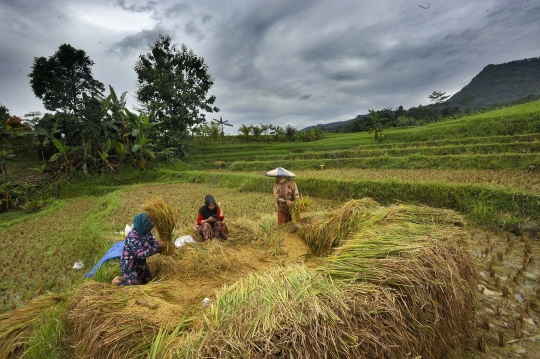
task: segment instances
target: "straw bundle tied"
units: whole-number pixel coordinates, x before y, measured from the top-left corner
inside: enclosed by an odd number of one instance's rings
[[[147,202],[142,206],[142,210],[150,216],[155,226],[159,239],[166,242],[166,248],[162,249],[162,254],[169,255],[173,253],[175,247],[173,237],[174,230],[178,219],[178,211],[169,204],[163,198],[159,197],[151,200]]]
[[[337,210],[329,218],[316,220],[310,225],[305,226],[302,231],[301,236],[316,256],[324,256],[328,254],[335,248],[340,246],[360,229],[380,225],[394,225],[398,223],[441,224],[454,224],[462,226],[465,222],[462,216],[450,210],[433,208],[425,206],[405,205],[401,204],[393,207],[382,207],[376,202],[368,198],[360,200],[350,200]]]
[[[322,256],[327,255],[333,248],[342,244],[353,233],[357,230],[366,219],[372,215],[373,209],[379,207],[378,203],[368,198],[360,200],[350,200],[332,214],[329,218],[316,220],[310,225],[304,227],[301,233],[302,238],[310,248],[313,253],[318,256]]]
[[[309,271],[304,266],[294,266],[284,269],[279,269],[267,274],[253,274],[219,292],[216,301],[206,316],[207,333],[198,352],[201,357],[235,358],[284,357],[309,358],[319,357],[323,353],[329,357],[347,357],[351,354],[350,349],[357,345],[356,338],[349,330],[349,307],[345,301],[340,288],[328,277]]]
[[[474,314],[474,291],[476,276],[473,262],[459,243],[466,235],[456,227],[416,226],[407,225],[405,229],[388,227],[362,231],[335,252],[329,259],[329,265],[321,270],[335,278],[350,283],[373,284],[380,288],[387,288],[394,293],[396,307],[400,312],[404,319],[395,330],[400,333],[410,332],[414,334],[412,339],[404,337],[400,348],[406,348],[422,358],[438,358],[451,349],[455,340],[462,340],[472,330]]]
[[[143,286],[122,287],[121,289],[105,284],[94,282],[80,288],[78,292],[71,299],[67,311],[68,325],[76,358],[98,359],[103,358],[133,358],[142,356],[149,351],[152,342],[160,329],[173,331],[174,327],[168,328],[158,321],[155,310],[150,311],[152,316],[137,314],[134,310],[138,303],[150,306],[157,298],[170,300],[171,296],[167,286],[159,282],[152,282]],[[145,308],[145,312],[149,312],[149,308]]]
[[[25,307],[8,312],[0,315],[0,358],[5,359],[15,357],[22,353],[25,348],[25,344],[34,332],[36,323],[42,323],[45,319],[49,310],[55,305],[61,302],[64,298],[60,295],[51,294],[39,297],[29,302]]]

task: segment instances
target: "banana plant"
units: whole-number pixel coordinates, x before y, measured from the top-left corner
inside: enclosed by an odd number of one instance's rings
[[[2,149],[0,152],[0,164],[1,168],[5,175],[6,182],[8,181],[8,177],[6,165],[9,162],[13,162],[13,158],[15,157],[14,151],[10,149]]]
[[[71,148],[62,141],[61,141],[54,137],[50,137],[53,143],[59,152],[55,153],[50,159],[49,162],[53,162],[57,160],[58,158],[63,157],[64,161],[65,168],[67,173],[69,168],[68,155],[69,153]]]
[[[131,147],[131,151],[137,159],[139,167],[144,171],[146,167],[146,158],[155,158],[155,154],[153,150],[153,141],[148,137],[152,133],[152,129],[155,127],[155,123],[150,123],[149,117],[143,113],[136,115],[132,113],[127,109],[124,109],[128,125],[131,129],[131,135],[136,138]]]

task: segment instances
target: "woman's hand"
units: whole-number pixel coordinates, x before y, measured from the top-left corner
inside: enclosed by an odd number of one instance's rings
[[[215,222],[217,219],[214,217],[210,217],[204,221],[206,221],[206,223],[211,222]]]
[[[167,242],[160,240],[159,239],[158,244],[159,248],[165,249],[167,246]]]
[[[218,208],[222,208],[222,206],[221,202],[217,202],[217,204]]]

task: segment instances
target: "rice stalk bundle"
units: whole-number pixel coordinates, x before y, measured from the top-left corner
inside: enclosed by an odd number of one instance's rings
[[[147,202],[142,206],[142,210],[150,216],[152,220],[158,235],[161,240],[166,242],[166,246],[161,253],[165,255],[171,255],[175,249],[173,236],[178,218],[178,211],[175,209],[161,197],[157,197]]]
[[[389,227],[360,233],[341,247],[330,257],[328,266],[322,269],[335,279],[351,284],[370,284],[394,291],[397,303],[406,325],[417,340],[408,344],[412,352],[423,357],[439,358],[450,349],[452,340],[463,340],[473,327],[474,307],[474,291],[476,276],[473,261],[457,240],[453,240],[452,231],[457,238],[463,235],[456,227],[445,228],[442,234],[431,235],[439,230],[437,226],[418,226],[415,236],[396,236],[398,229],[387,235],[386,230],[393,230]]]
[[[237,251],[225,250],[228,248],[222,245],[219,241],[211,241],[208,245],[200,246],[188,246],[182,253],[181,265],[176,268],[182,270],[174,275],[184,278],[212,278],[223,275],[224,273],[234,271],[243,266],[250,259],[242,257],[241,253]]]
[[[396,207],[392,208],[384,218],[385,221],[403,221],[415,223],[438,224],[451,224],[464,227],[465,223],[464,217],[452,210],[431,207],[419,205],[411,205],[401,204]]]
[[[300,234],[302,238],[310,248],[313,254],[317,256],[325,256],[334,248],[339,246],[353,233],[362,226],[365,221],[372,216],[373,210],[378,207],[378,203],[368,198],[361,200],[350,200],[332,214],[329,218],[323,219],[315,219],[312,224],[304,226]]]
[[[357,344],[357,339],[351,331],[349,325],[350,309],[344,300],[342,289],[326,276],[308,270],[302,266],[293,266],[263,274],[252,274],[230,286],[223,289],[217,294],[215,303],[206,314],[206,333],[198,354],[202,357],[236,358],[285,357],[308,358],[318,357],[323,353],[328,357],[355,357],[351,351]]]
[[[151,282],[143,286],[113,287],[107,284],[93,282],[80,288],[78,292],[71,298],[67,311],[67,317],[71,343],[76,358],[132,358],[139,357],[150,349],[152,342],[162,326],[162,324],[134,314],[131,306],[138,298],[142,301],[152,298],[172,299],[168,287],[160,282]]]
[[[297,199],[295,200],[289,208],[289,209],[293,223],[297,223],[300,214],[305,212],[310,208],[311,204],[311,202],[309,196],[302,196],[302,195]]]
[[[243,242],[257,239],[261,236],[262,232],[261,224],[248,218],[243,217],[241,218],[232,218],[227,221],[230,236],[234,238],[236,242]]]
[[[64,299],[61,295],[51,294],[39,297],[29,302],[26,306],[0,315],[0,358],[5,359],[14,357],[21,353],[25,349],[25,344],[35,330],[35,325],[43,321],[46,312],[53,306],[59,303]]]

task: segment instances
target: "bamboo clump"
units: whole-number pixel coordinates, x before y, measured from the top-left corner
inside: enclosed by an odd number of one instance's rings
[[[147,202],[142,206],[142,210],[150,216],[153,222],[158,235],[159,239],[166,242],[166,247],[160,252],[164,255],[171,255],[175,249],[173,235],[178,219],[178,211],[175,209],[161,197],[158,197]]]

